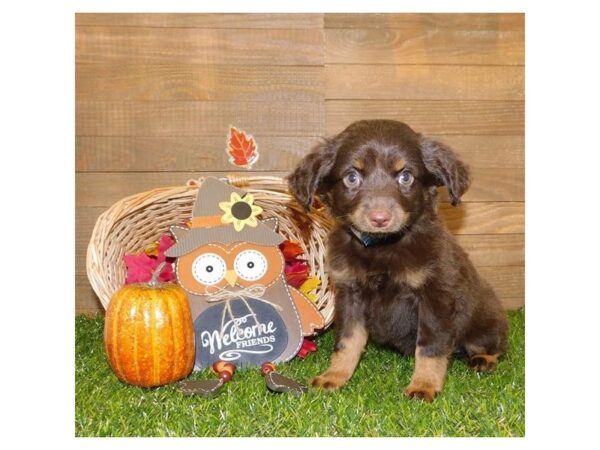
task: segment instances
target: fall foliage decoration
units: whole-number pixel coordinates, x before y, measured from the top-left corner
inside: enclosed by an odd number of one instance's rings
[[[195,341],[191,313],[186,292],[175,283],[159,283],[158,278],[167,263],[163,261],[154,272],[149,283],[138,283],[126,285],[116,292],[111,299],[106,313],[104,335],[105,349],[110,366],[121,382],[144,387],[152,387],[175,382],[185,378],[193,369],[195,354]]]
[[[299,243],[287,240],[278,245],[285,259],[285,273],[287,282],[292,286],[298,289],[309,277],[309,266],[307,261],[297,258],[304,253]]]
[[[304,253],[304,252],[299,243],[287,240],[279,246],[283,254],[286,261],[291,260],[299,256]]]
[[[314,303],[318,302],[317,301],[317,297],[315,291],[321,283],[319,279],[315,277],[310,277],[303,282],[299,289],[300,293],[301,292]]]
[[[317,352],[317,346],[316,342],[311,339],[304,338],[304,340],[300,351],[298,352],[297,357],[298,357],[303,360],[306,358],[309,353]]]
[[[309,275],[309,267],[307,261],[296,259],[285,262],[285,273],[288,284],[298,289],[308,279]]]
[[[290,285],[296,288],[315,304],[317,299],[315,291],[320,284],[320,280],[315,277],[309,277],[309,266],[306,261],[298,258],[305,252],[298,242],[286,240],[279,245],[279,247],[285,259],[285,271],[286,279]]]
[[[123,260],[127,269],[125,284],[142,283],[150,281],[152,275],[159,265],[163,262],[167,263],[161,272],[158,281],[167,282],[175,281],[175,276],[172,263],[174,259],[165,257],[165,251],[176,243],[170,234],[163,234],[158,241],[151,244],[144,249],[144,251],[134,255],[130,254],[124,255]]]
[[[227,141],[226,153],[228,154],[230,163],[238,167],[249,169],[256,163],[259,157],[258,148],[254,138],[249,134],[233,126],[230,126],[229,135]]]

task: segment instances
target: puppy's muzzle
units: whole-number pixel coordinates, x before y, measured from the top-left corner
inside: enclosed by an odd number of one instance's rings
[[[388,209],[370,209],[367,213],[367,218],[371,226],[378,229],[385,229],[389,225],[392,218],[392,211]]]

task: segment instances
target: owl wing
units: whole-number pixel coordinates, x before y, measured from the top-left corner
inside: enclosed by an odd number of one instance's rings
[[[315,330],[322,329],[325,325],[323,317],[316,307],[309,299],[296,289],[291,286],[288,286],[292,298],[299,313],[302,327],[302,332],[304,336],[310,336],[315,334]]]

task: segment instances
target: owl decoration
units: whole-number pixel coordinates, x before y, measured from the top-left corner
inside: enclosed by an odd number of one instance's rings
[[[213,366],[217,364],[230,363],[235,367],[248,366],[261,366],[267,363],[280,363],[292,359],[301,348],[304,336],[312,335],[325,324],[323,318],[314,304],[300,292],[287,284],[284,269],[284,258],[278,246],[285,239],[276,232],[277,219],[258,220],[263,208],[255,204],[251,194],[222,182],[215,178],[206,178],[200,187],[193,210],[189,228],[181,226],[170,227],[176,243],[166,252],[166,256],[177,258],[175,270],[178,282],[188,293],[196,340],[195,370]]]

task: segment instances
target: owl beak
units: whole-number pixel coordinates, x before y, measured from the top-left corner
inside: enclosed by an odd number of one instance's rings
[[[237,279],[237,275],[235,271],[236,270],[227,270],[224,277],[229,284],[231,286],[235,286],[236,281]]]

